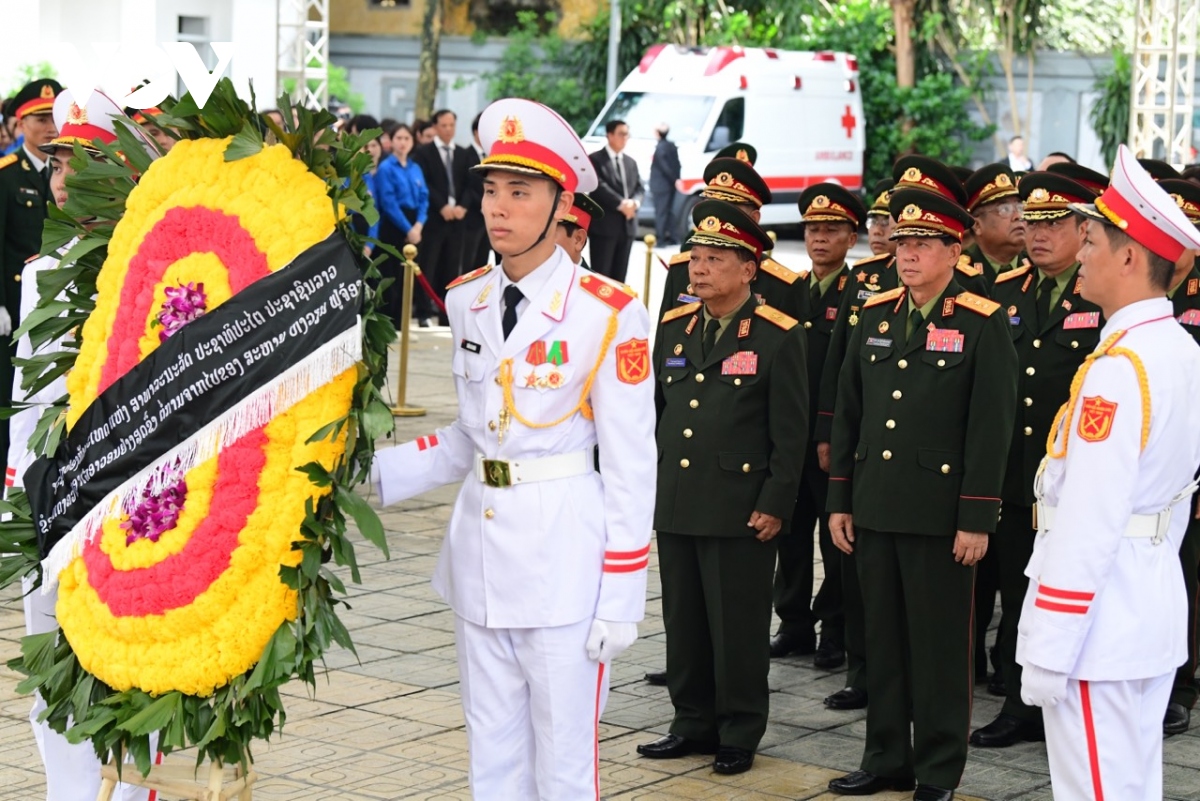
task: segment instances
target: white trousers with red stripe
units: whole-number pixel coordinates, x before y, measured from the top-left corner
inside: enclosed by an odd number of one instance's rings
[[[1174,678],[1173,672],[1149,679],[1122,681],[1069,681],[1066,698],[1055,706],[1043,710],[1054,801],[1158,801],[1162,800],[1162,765],[1163,721]]]
[[[599,801],[598,722],[608,696],[609,680],[607,666],[588,658],[585,647],[591,620],[560,627],[520,629],[492,629],[478,626],[456,616],[456,641],[462,701],[468,736],[471,792],[475,801]]]
[[[46,773],[47,801],[96,801],[101,783],[101,764],[90,743],[70,744],[64,736],[52,730],[48,725],[37,720],[45,705],[40,695],[35,695],[35,702],[30,714],[30,721]],[[58,590],[43,595],[39,588],[30,592],[30,584],[24,582],[24,607],[27,634],[43,633],[59,628],[54,614]],[[121,783],[113,797],[121,801],[154,801],[150,790]],[[152,736],[151,747],[156,747],[157,738]]]

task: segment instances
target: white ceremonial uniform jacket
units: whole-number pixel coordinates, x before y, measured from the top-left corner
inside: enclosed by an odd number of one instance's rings
[[[466,621],[491,628],[551,627],[597,618],[617,622],[638,622],[643,618],[657,465],[652,373],[647,347],[649,320],[641,301],[572,262],[560,247],[547,262],[536,269],[552,271],[523,312],[507,340],[502,335],[501,271],[487,268],[465,276],[445,297],[454,345],[452,364],[459,404],[458,419],[433,434],[377,454],[382,502],[390,505],[447,483],[463,480],[432,581],[435,589]],[[600,471],[498,488],[487,486],[475,473],[475,456],[509,460],[533,459],[582,451],[591,454],[598,444]],[[560,424],[531,428],[514,418],[505,432],[500,371],[504,360],[511,360],[515,411],[530,423],[548,423],[568,415]],[[592,368],[596,373],[587,398],[595,415],[590,421],[576,408]]]
[[[29,447],[29,441],[45,408],[67,394],[65,375],[60,376],[39,391],[27,395],[21,388],[22,370],[18,368],[14,371],[12,394],[13,401],[33,404],[17,412],[9,421],[10,436],[5,485],[23,487],[23,475],[37,456]],[[25,320],[36,307],[39,296],[37,286],[39,273],[58,268],[59,260],[55,255],[46,255],[29,262],[22,270],[21,283],[20,320]],[[26,359],[34,355],[29,336],[25,335],[16,342],[16,359]],[[46,342],[38,351],[39,355],[60,350],[60,342]],[[65,247],[72,247],[73,241]]]
[[[1187,600],[1177,553],[1192,509],[1189,498],[1171,502],[1192,480],[1200,457],[1200,348],[1173,318],[1171,302],[1165,298],[1140,301],[1118,310],[1102,329],[1100,350],[1110,353],[1095,359],[1073,401],[1071,417],[1059,423],[1053,452],[1045,459],[1042,487],[1045,504],[1055,507],[1048,531],[1039,533],[1025,574],[1031,579],[1019,623],[1017,660],[1081,680],[1116,681],[1149,678],[1172,672],[1186,660]],[[1172,512],[1163,542],[1155,545],[1151,538],[1124,536],[1134,515],[1154,515],[1170,507]],[[1145,366],[1142,386],[1133,360],[1117,352],[1124,348]],[[1066,458],[1054,458],[1066,439]],[[1112,344],[1107,339],[1120,331],[1127,332]],[[1149,415],[1148,435],[1143,434],[1144,415]]]

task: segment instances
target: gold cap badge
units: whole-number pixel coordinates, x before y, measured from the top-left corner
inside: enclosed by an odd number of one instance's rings
[[[900,219],[904,221],[912,221],[921,219],[923,212],[916,204],[909,204],[902,210]]]
[[[89,123],[87,112],[85,108],[82,108],[75,103],[71,103],[67,118],[67,123],[75,125],[84,125]]]
[[[718,218],[714,216],[710,216],[705,218],[699,223],[698,228],[703,231],[711,233],[720,230],[721,224]]]
[[[498,139],[502,142],[511,144],[521,142],[525,140],[522,123],[517,117],[509,115],[502,120]]]
[[[739,149],[736,154],[736,158],[740,161],[747,163],[750,163],[748,152],[744,149]]]

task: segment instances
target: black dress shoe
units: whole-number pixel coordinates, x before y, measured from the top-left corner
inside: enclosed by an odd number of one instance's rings
[[[954,791],[936,787],[932,785],[918,784],[913,796],[913,801],[951,801],[954,797]]]
[[[753,751],[730,746],[720,746],[713,764],[714,771],[719,774],[731,775],[746,772],[752,767],[755,755]]]
[[[770,639],[770,658],[779,658],[794,654],[801,655],[810,655],[816,651],[815,635],[811,633],[803,634],[780,632]]]
[[[661,671],[647,672],[644,676],[644,680],[648,683],[655,686],[665,686],[667,683],[667,675],[665,670]]]
[[[832,670],[842,666],[845,662],[845,654],[844,647],[841,642],[822,637],[813,660],[814,667],[825,670]]]
[[[972,733],[969,739],[971,745],[984,748],[1005,748],[1024,741],[1035,742],[1045,741],[1044,727],[1036,722],[1023,720],[1012,715],[1001,713],[994,721]]]
[[[915,780],[911,778],[896,778],[882,777],[863,770],[858,770],[844,776],[831,780],[828,785],[830,791],[839,795],[871,795],[885,791],[905,791],[912,790],[915,785]]]
[[[1190,710],[1181,704],[1175,703],[1169,703],[1165,714],[1163,730],[1165,736],[1169,736],[1181,734],[1187,731],[1190,725]]]
[[[687,739],[673,734],[668,734],[652,742],[637,746],[636,750],[639,755],[654,759],[675,759],[694,754],[713,754],[717,752],[717,745]]]
[[[847,687],[825,698],[823,702],[827,708],[837,710],[853,710],[865,708],[868,702],[868,695],[866,691],[857,688]]]
[[[1007,695],[1006,684],[1000,672],[995,672],[992,676],[987,685],[987,692],[994,696],[1003,697]]]

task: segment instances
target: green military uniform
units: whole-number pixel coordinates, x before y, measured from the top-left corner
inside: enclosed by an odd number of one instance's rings
[[[755,277],[750,285],[752,294],[756,299],[779,310],[792,317],[796,317],[801,314],[807,288],[804,282],[808,276],[808,271],[795,272],[770,258],[764,258]],[[660,317],[672,308],[694,302],[698,299],[691,292],[687,260],[669,264],[660,307]]]
[[[853,514],[856,558],[863,595],[870,655],[867,683],[870,701],[862,769],[874,775],[952,789],[958,785],[966,758],[972,694],[972,587],[975,570],[953,561],[952,546],[956,532],[993,532],[998,518],[1005,457],[1016,405],[1016,357],[1000,306],[966,291],[953,279],[925,308],[921,319],[914,320],[906,288],[877,295],[866,304],[853,331],[840,379],[834,418],[828,512]],[[959,237],[972,218],[945,196],[898,190],[890,201],[897,227],[892,237],[944,235]]]
[[[1009,263],[1000,263],[994,262],[985,255],[979,247],[978,243],[973,243],[963,252],[963,263],[982,277],[988,293],[994,285],[998,276],[1010,270],[1018,269],[1029,263],[1027,254],[1023,251]]]
[[[776,551],[774,541],[760,542],[747,524],[754,511],[787,519],[794,506],[806,442],[808,406],[804,339],[795,320],[749,295],[727,320],[707,355],[702,351],[709,322],[700,302],[670,309],[659,324],[653,356],[657,379],[659,469],[654,523],[658,539],[666,636],[668,685],[675,710],[671,733],[695,742],[755,751],[767,723],[771,581]],[[730,205],[707,200],[696,207],[695,215],[717,215],[755,234],[762,230]],[[698,245],[717,242],[697,232],[692,238]]]

